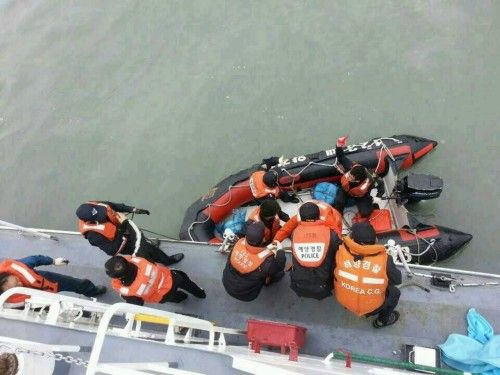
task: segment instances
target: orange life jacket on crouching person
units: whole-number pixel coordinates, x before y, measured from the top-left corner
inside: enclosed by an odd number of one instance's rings
[[[281,227],[280,224],[280,220],[278,216],[279,215],[275,215],[272,225],[271,231],[267,226],[265,226],[264,233],[264,242],[270,242]],[[260,217],[260,207],[257,207],[256,209],[251,212],[248,218],[248,220],[250,220],[256,222],[261,222],[262,220]]]
[[[7,273],[17,277],[21,282],[24,288],[25,287],[42,290],[54,293],[58,293],[58,283],[52,282],[46,279],[36,272],[30,267],[23,263],[12,259],[8,259],[0,263],[0,273]],[[24,306],[24,302],[29,296],[21,294],[15,294],[8,298],[6,302],[7,307],[11,308]]]
[[[258,199],[266,197],[270,195],[275,196],[273,197],[278,197],[280,191],[279,187],[272,188],[267,186],[264,182],[264,174],[267,172],[261,171],[256,171],[250,176],[249,183],[250,188],[254,197]]]
[[[82,220],[79,220],[79,230],[82,235],[85,235],[88,231],[93,231],[101,234],[109,240],[111,241],[115,239],[117,231],[117,227],[120,223],[117,214],[108,204],[90,201],[86,203],[88,204],[105,207],[106,209],[106,214],[108,221],[102,223],[90,222],[86,222]]]
[[[339,303],[352,312],[360,316],[370,313],[381,307],[385,300],[385,294],[388,286],[387,265],[388,256],[383,245],[361,245],[356,243],[349,237],[344,237],[344,243],[340,245],[336,255],[336,267],[334,271],[334,288],[336,297]]]
[[[341,179],[341,183],[343,190],[353,197],[362,197],[366,195],[371,189],[373,184],[373,180],[368,171],[367,172],[367,177],[353,187],[350,187],[350,183],[354,181],[355,179],[350,170],[342,175]],[[356,164],[352,167],[359,167],[359,164]]]
[[[311,202],[316,204],[320,211],[320,215],[319,220],[325,222],[328,227],[333,230],[337,233],[339,237],[342,235],[342,216],[337,210],[327,203],[322,201],[316,200],[311,200]],[[297,215],[297,219],[299,223],[302,221],[299,212]]]
[[[268,257],[273,256],[273,252],[265,248],[260,247],[252,246],[247,243],[245,238],[242,238],[235,244],[230,256],[230,262],[231,266],[235,269],[241,274],[247,274],[257,270]]]
[[[165,295],[171,291],[173,284],[172,274],[169,268],[150,262],[143,258],[126,255],[124,257],[129,263],[134,264],[138,268],[136,277],[132,284],[127,286],[122,283],[120,279],[112,279],[112,288],[123,296],[133,296],[141,298],[147,303],[157,303],[161,301]]]

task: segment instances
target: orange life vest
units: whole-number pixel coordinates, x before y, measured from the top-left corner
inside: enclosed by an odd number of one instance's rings
[[[334,271],[334,288],[336,297],[339,303],[352,312],[360,316],[370,313],[381,307],[385,300],[385,295],[388,284],[388,280],[386,267],[388,255],[383,245],[361,245],[356,243],[349,237],[344,237],[344,243],[340,245],[336,255],[336,267]],[[355,260],[355,255],[359,256],[360,260]]]
[[[315,203],[319,207],[320,213],[320,220],[324,221],[329,227],[337,233],[340,237],[342,233],[342,215],[335,209],[332,206],[325,202],[317,200],[312,200],[309,202]],[[297,215],[297,219],[299,223],[302,221],[299,212]]]
[[[121,280],[117,279],[113,279],[111,284],[113,289],[123,296],[133,296],[141,298],[147,303],[159,303],[167,293],[169,293],[173,285],[172,275],[170,269],[164,266],[150,262],[143,258],[126,255],[124,257],[128,262],[138,266],[137,276],[131,285],[126,286],[122,284]]]
[[[88,204],[105,207],[108,221],[104,223],[88,222],[82,221],[84,220],[79,220],[79,230],[82,235],[85,235],[88,231],[93,231],[101,234],[109,240],[114,240],[116,236],[117,231],[117,227],[120,223],[118,219],[117,214],[108,204],[98,202],[90,201],[89,200]]]
[[[264,174],[267,172],[261,171],[255,171],[251,176],[249,180],[249,185],[253,195],[257,199],[265,197],[272,195],[276,198],[278,196],[280,191],[278,187],[272,188],[268,187],[264,182]]]
[[[369,175],[363,180],[354,187],[350,187],[350,183],[355,180],[350,170],[342,175],[341,179],[341,183],[343,190],[347,192],[350,196],[355,197],[361,197],[366,195],[370,190],[373,184],[373,180]],[[359,165],[358,163],[353,166]]]
[[[230,259],[230,263],[232,267],[242,274],[247,274],[252,272],[258,269],[267,258],[273,255],[272,251],[265,248],[252,246],[247,243],[245,238],[242,238],[237,241],[231,252]]]
[[[21,262],[12,259],[8,259],[0,263],[0,273],[4,273],[4,272],[17,277],[21,282],[24,288],[25,287],[42,290],[54,293],[58,293],[58,283],[52,282],[46,279],[36,272],[30,267]],[[24,302],[29,296],[21,294],[15,294],[7,299],[6,306],[11,308],[24,306]]]
[[[325,259],[329,250],[331,230],[323,221],[316,221],[312,222],[301,222],[294,231],[292,237],[292,254],[294,258],[302,267],[311,268],[315,268],[321,266]]]
[[[271,230],[266,226],[265,225],[264,236],[264,241],[266,242],[270,242],[273,238],[274,236],[281,227],[280,224],[280,220],[277,214],[275,217],[273,221]],[[256,209],[251,212],[248,218],[248,220],[250,220],[256,222],[260,222],[262,221],[260,217],[260,207],[257,207]]]

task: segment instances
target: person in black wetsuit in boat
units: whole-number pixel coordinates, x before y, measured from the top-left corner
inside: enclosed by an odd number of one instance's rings
[[[148,210],[137,208],[123,204],[115,203],[107,201],[89,201],[77,207],[76,214],[79,219],[79,231],[89,242],[92,246],[96,246],[110,256],[119,255],[133,255],[144,258],[150,261],[161,263],[168,266],[183,260],[184,255],[180,253],[169,256],[162,251],[157,244],[146,238],[142,232],[133,221],[127,218],[123,213],[149,214]]]
[[[341,178],[341,187],[338,191],[333,205],[339,212],[343,212],[347,199],[352,198],[355,200],[359,213],[363,218],[368,218],[373,211],[373,199],[370,193],[373,187],[377,186],[377,196],[382,196],[384,189],[383,181],[379,178],[371,174],[363,165],[351,161],[344,153],[344,148],[348,137],[344,136],[337,140],[336,149],[336,156],[341,168],[345,171]]]

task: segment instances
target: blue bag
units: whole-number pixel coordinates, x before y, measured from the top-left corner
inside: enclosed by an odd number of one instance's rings
[[[222,222],[216,225],[216,231],[222,235],[227,228],[231,229],[235,233],[242,233],[245,222],[246,216],[246,208],[240,209],[235,209],[231,215]]]
[[[326,182],[322,182],[317,184],[314,188],[313,195],[314,200],[320,200],[332,205],[335,199],[339,186],[335,184]]]

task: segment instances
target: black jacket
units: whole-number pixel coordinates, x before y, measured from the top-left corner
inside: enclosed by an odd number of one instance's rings
[[[118,226],[116,235],[114,240],[109,240],[104,236],[96,232],[90,231],[86,233],[85,237],[91,245],[99,248],[109,255],[114,257],[121,248],[120,254],[132,254],[139,249],[143,236],[143,235],[139,228],[130,220],[126,220]],[[115,211],[129,213],[133,212],[134,207],[126,205],[122,203],[115,203],[107,201],[100,202],[107,204]]]
[[[284,271],[286,260],[285,254],[283,250],[278,250],[275,256],[268,257],[257,270],[247,274],[241,274],[230,263],[231,253],[229,256],[223,273],[222,282],[228,294],[237,299],[244,301],[250,301],[255,299],[259,295],[261,288],[265,285],[267,277],[271,278]]]
[[[342,167],[344,168],[345,172],[349,171],[353,166],[355,163],[352,162],[344,153],[344,151],[342,147],[337,146],[335,150],[336,150],[336,156],[337,160]],[[373,184],[372,187],[375,186],[380,197],[383,194],[384,190],[384,183],[382,179],[377,176],[378,175],[372,174],[374,175],[370,175],[373,180]]]
[[[331,230],[329,249],[326,257],[324,261],[319,267],[313,268],[308,268],[301,266],[297,260],[293,256],[293,266],[290,275],[291,287],[299,297],[314,298],[320,300],[331,295],[332,285],[332,277],[335,261],[336,252],[341,242],[337,234]]]

